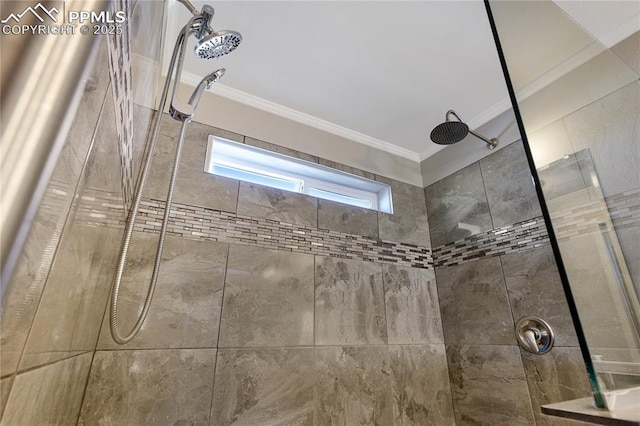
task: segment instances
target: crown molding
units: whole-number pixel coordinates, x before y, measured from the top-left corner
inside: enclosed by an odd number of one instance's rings
[[[395,145],[391,143],[370,136],[295,110],[236,89],[218,83],[211,88],[210,92],[229,99],[302,124],[360,143],[416,162],[421,161],[418,153]],[[182,78],[182,82],[194,87],[199,84],[201,77],[195,75],[191,73],[183,72]]]

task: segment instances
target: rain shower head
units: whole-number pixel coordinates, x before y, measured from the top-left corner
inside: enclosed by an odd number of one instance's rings
[[[222,30],[222,31],[215,32],[201,39],[196,45],[194,51],[199,58],[208,59],[219,57],[231,52],[238,47],[242,40],[241,34],[235,31]]]
[[[450,145],[458,142],[462,140],[470,133],[476,137],[486,142],[488,149],[493,149],[498,145],[499,141],[495,138],[489,139],[475,132],[468,127],[452,109],[446,112],[446,121],[440,124],[433,129],[430,135],[431,140],[436,144],[445,145]],[[449,120],[449,115],[453,115],[459,121],[453,121]]]

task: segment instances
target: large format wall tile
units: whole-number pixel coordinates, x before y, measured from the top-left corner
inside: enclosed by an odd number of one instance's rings
[[[48,362],[55,356],[65,357],[65,352],[70,352],[94,349],[96,344],[111,285],[111,280],[120,241],[120,231],[115,229],[85,226],[74,224],[65,234],[50,273],[27,343],[23,360],[24,365],[32,366],[34,362],[29,360],[30,356],[39,356],[49,352]]]
[[[286,349],[241,349],[237,350],[221,349],[218,354],[211,417],[212,425],[276,426],[303,425],[313,426],[314,376],[314,348],[288,348]]]
[[[111,337],[109,325],[109,311],[106,312],[98,348],[197,348],[216,347],[217,343],[228,245],[221,243],[205,241],[196,241],[167,235],[156,288],[148,316],[140,331],[132,341],[123,347],[115,343]],[[158,238],[158,234],[135,233],[131,245],[130,253],[121,287],[118,313],[121,334],[125,334],[129,332],[137,319],[147,293],[152,272]]]
[[[493,225],[493,227],[500,227],[542,215],[522,143],[518,141],[480,160],[480,165]]]
[[[425,200],[424,189],[419,187],[404,183],[391,179],[376,176],[376,180],[391,185],[393,204],[393,214],[378,212],[379,238],[384,240],[408,243],[423,246],[430,247],[430,243],[429,227]]]
[[[315,288],[315,345],[358,344],[383,344],[387,343],[383,286],[381,265],[369,262],[317,256],[316,261]]]
[[[209,410],[211,402],[216,349],[196,349],[190,350],[100,351],[96,352],[90,374],[89,381],[78,424],[83,425],[109,424],[114,425],[169,425],[174,424],[207,425],[209,418]]]
[[[387,330],[389,344],[443,343],[443,335],[434,270],[419,269],[385,264],[383,268],[383,278],[385,293],[385,299]]]
[[[204,172],[208,136],[211,134],[235,141],[242,142],[243,136],[222,130],[196,122],[191,122],[187,127],[175,190],[174,201],[189,204],[232,212],[236,211],[238,192],[238,180],[210,174]],[[160,131],[147,184],[144,193],[146,197],[161,200],[166,199],[180,126],[179,122],[165,115],[162,120]]]
[[[377,238],[378,236],[378,220],[376,211],[347,205],[329,200],[318,199],[318,227],[324,229],[340,232],[360,235]]]
[[[432,247],[437,247],[445,243],[455,241],[492,228],[492,223],[479,164],[475,163],[425,188],[425,193]]]
[[[552,417],[542,414],[540,407],[546,404],[571,400],[591,396],[591,390],[580,348],[572,348],[554,347],[549,353],[540,356],[521,351],[523,363],[534,412],[538,426],[554,426],[563,424]]]
[[[463,344],[467,345],[478,344],[516,344],[513,319],[510,308],[499,258],[488,258],[463,264],[441,268],[437,268],[436,272],[445,340],[447,344]]]
[[[547,246],[538,249],[520,253],[513,253],[501,257],[504,274],[514,320],[516,321],[525,316],[536,316],[548,322],[554,330],[556,337],[555,346],[577,346],[578,342],[562,285],[551,248]]]
[[[518,347],[514,346],[463,346],[455,345],[447,348],[447,353],[456,422],[458,426],[471,425],[534,425],[535,422]]]
[[[568,134],[575,151],[588,148],[593,159],[602,190],[605,196],[609,196],[640,187],[640,143],[640,129],[637,112],[640,108],[640,82],[636,81],[577,111],[564,118]]]
[[[244,246],[230,245],[219,345],[221,347],[261,347],[313,345],[314,257],[309,255]]]
[[[79,413],[91,363],[92,355],[87,353],[37,369],[16,376],[5,410],[1,425],[9,426],[18,425],[75,425]]]
[[[238,215],[244,215],[263,218],[285,222],[293,224],[317,227],[317,199],[306,195],[249,183],[247,182],[240,182],[240,186],[237,211]]]
[[[390,384],[390,371],[388,347],[334,347],[316,348],[316,369],[317,379],[315,393],[315,425],[393,425],[393,405]]]
[[[0,376],[5,376],[14,372],[18,366],[19,358],[26,341],[49,270],[73,199],[76,186],[91,145],[94,132],[102,109],[105,104],[105,96],[109,86],[109,80],[105,40],[100,46],[92,72],[86,83],[77,113],[52,174],[50,182],[44,194],[10,281],[3,290],[0,312]]]
[[[635,334],[626,314],[627,309],[611,265],[611,260],[604,244],[600,233],[597,231],[593,233],[559,240],[563,261],[569,280],[572,284],[572,292],[586,339],[591,348],[627,348],[636,346]]]
[[[394,425],[410,426],[435,425],[441,426],[450,425],[455,425],[445,349],[443,345],[434,345],[430,346],[389,346],[393,404]]]
[[[7,402],[12,384],[13,378],[8,378],[0,380],[0,419],[1,419]]]

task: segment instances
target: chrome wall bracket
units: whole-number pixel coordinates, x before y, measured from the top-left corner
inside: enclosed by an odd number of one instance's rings
[[[555,339],[555,335],[550,325],[544,320],[534,317],[523,317],[518,322],[516,326],[516,336],[519,343],[525,350],[531,353],[539,355],[545,354],[551,350],[554,344]]]

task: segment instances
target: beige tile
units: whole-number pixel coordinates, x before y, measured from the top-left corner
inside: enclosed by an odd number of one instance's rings
[[[240,182],[239,196],[238,201],[237,214],[280,221],[298,225],[317,227],[317,199],[306,195],[245,182]]]
[[[389,346],[393,404],[394,425],[408,426],[413,425],[436,425],[440,426],[455,425],[445,349],[444,345],[416,346],[394,346]]]
[[[212,425],[265,426],[313,425],[314,348],[285,348],[283,349],[241,349],[237,350],[223,349],[219,350],[217,359],[214,392],[211,417]]]
[[[535,423],[518,346],[463,346],[447,346],[448,365],[457,425],[534,425]]]
[[[8,378],[0,380],[0,420],[2,418],[4,411],[9,395],[13,381],[13,378]]]
[[[437,247],[443,244],[465,238],[485,230],[493,228],[479,164],[477,162],[425,188],[425,193],[432,247]]]
[[[424,189],[419,187],[379,176],[376,176],[376,180],[391,185],[393,204],[393,214],[378,212],[379,238],[383,240],[413,244],[427,247],[431,246]]]
[[[209,410],[211,402],[216,349],[178,350],[106,351],[96,351],[78,425],[95,425],[99,424],[120,425],[171,425],[175,424],[206,425],[209,420]]]
[[[384,300],[384,293],[382,281],[382,265],[369,262],[316,256],[315,292],[315,345],[364,344],[383,344],[387,343]]]
[[[563,425],[562,420],[541,414],[540,407],[546,404],[571,400],[591,396],[591,390],[585,365],[579,348],[570,348],[554,347],[549,353],[540,356],[521,351],[523,363],[534,413],[538,425],[547,426]]]
[[[230,245],[225,287],[219,347],[260,347],[313,345],[313,273],[314,257],[309,255],[244,246]]]
[[[120,240],[120,231],[115,229],[92,227],[73,224],[65,234],[61,242],[26,345],[25,354],[52,354],[94,349],[107,303]]]
[[[166,237],[157,285],[148,316],[140,331],[131,342],[123,346],[116,344],[111,337],[108,312],[103,322],[99,344],[100,349],[119,348],[139,349],[162,348],[215,348],[217,344],[228,245],[223,243],[190,240],[169,235]],[[118,313],[121,333],[125,334],[129,332],[137,319],[149,287],[158,239],[158,234],[135,233],[131,245],[130,253],[121,287],[121,294]]]
[[[434,271],[384,264],[383,273],[387,329],[389,344],[444,343],[436,283]]]
[[[492,220],[493,227],[502,227],[542,215],[540,207],[527,160],[522,143],[517,141],[479,161]]]
[[[348,205],[323,199],[318,199],[318,228],[327,229],[334,231],[378,238],[378,220],[376,211]]]
[[[316,368],[317,380],[315,388],[315,409],[314,424],[318,426],[327,425],[393,425],[393,408],[388,347],[384,346],[377,347],[334,347],[316,348]]]
[[[445,340],[446,344],[498,344],[515,345],[514,323],[504,281],[499,257],[492,257],[452,266],[436,269],[437,282]]]
[[[535,316],[543,319],[550,324],[556,335],[555,346],[578,346],[575,330],[551,247],[547,246],[539,249],[518,253],[509,254],[501,257],[504,274],[514,320],[517,321],[524,316]]]
[[[70,425],[75,424],[79,413],[83,395],[87,381],[91,362],[91,353],[81,355],[18,375],[16,378],[9,397],[1,425]]]

